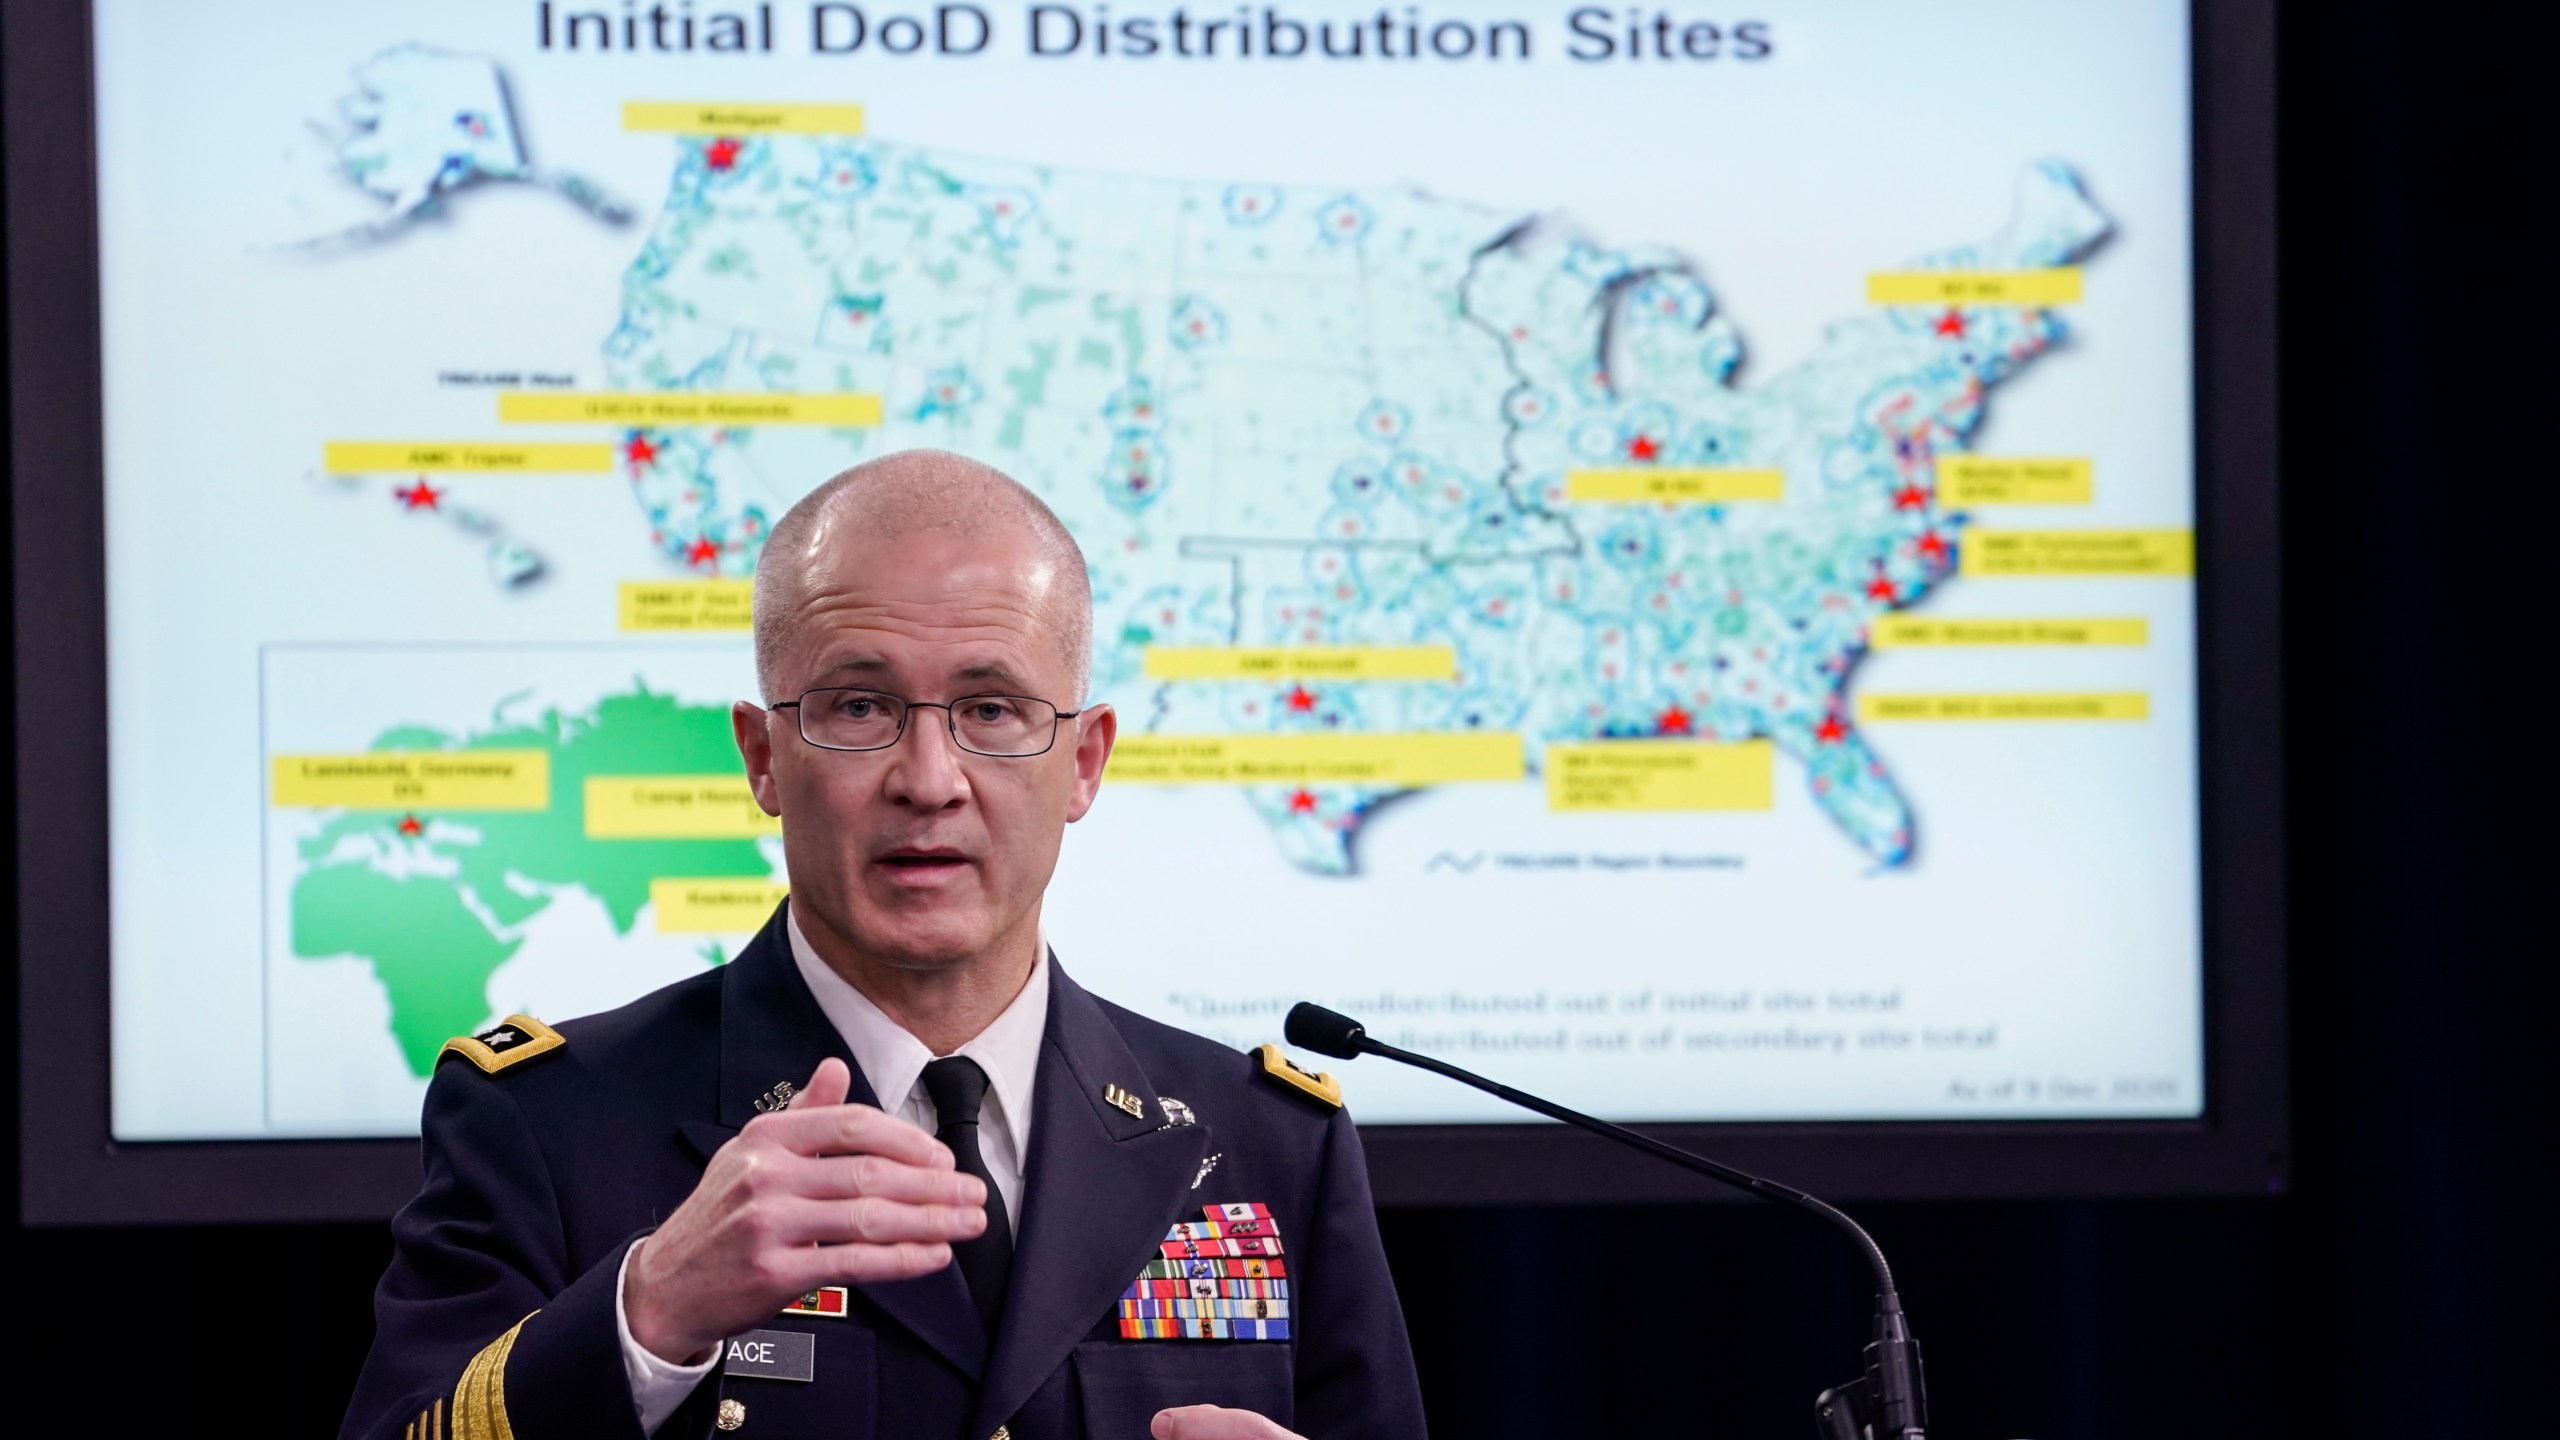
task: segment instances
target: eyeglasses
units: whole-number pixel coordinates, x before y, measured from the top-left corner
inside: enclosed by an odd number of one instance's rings
[[[1031,696],[973,695],[946,703],[914,702],[884,692],[849,688],[823,688],[807,691],[796,701],[774,703],[771,710],[795,710],[802,739],[819,748],[856,752],[890,748],[900,740],[914,709],[943,708],[953,741],[964,751],[992,757],[1022,758],[1044,754],[1054,746],[1057,725],[1076,714]]]

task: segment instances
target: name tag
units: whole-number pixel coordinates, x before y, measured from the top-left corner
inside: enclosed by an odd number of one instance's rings
[[[815,1336],[807,1333],[755,1330],[725,1341],[725,1375],[809,1382],[813,1380]]]

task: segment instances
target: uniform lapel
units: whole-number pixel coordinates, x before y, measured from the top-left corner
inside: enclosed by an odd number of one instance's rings
[[[688,1142],[706,1158],[757,1114],[756,1102],[782,1083],[803,1086],[820,1061],[829,1055],[845,1061],[851,1073],[850,1103],[878,1105],[865,1075],[809,991],[791,954],[781,909],[727,967],[723,979],[720,1086],[716,1123],[689,1121],[678,1127]],[[907,1281],[859,1286],[859,1291],[974,1381],[988,1361],[986,1335],[956,1265]]]
[[[1049,1010],[1038,1069],[1013,1280],[994,1352],[983,1379],[973,1435],[991,1434],[1033,1394],[1139,1274],[1190,1195],[1189,1187],[1207,1140],[1199,1125],[1166,1129],[1152,1086],[1098,1002],[1065,976],[1052,955]],[[1106,1085],[1142,1098],[1134,1117],[1104,1099]]]

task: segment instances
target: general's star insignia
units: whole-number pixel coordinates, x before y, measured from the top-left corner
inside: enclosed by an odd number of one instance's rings
[[[460,1055],[491,1075],[565,1046],[565,1038],[540,1020],[517,1013],[489,1029],[472,1036],[459,1036],[447,1041],[438,1056]]]

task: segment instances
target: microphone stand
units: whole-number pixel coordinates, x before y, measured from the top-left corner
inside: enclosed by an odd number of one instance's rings
[[[1402,1049],[1369,1036],[1358,1021],[1304,1001],[1291,1009],[1283,1030],[1291,1044],[1348,1061],[1365,1052],[1438,1074],[1504,1101],[1632,1147],[1678,1167],[1822,1219],[1848,1236],[1859,1247],[1876,1281],[1876,1308],[1862,1376],[1816,1397],[1819,1440],[1925,1440],[1925,1398],[1919,1346],[1912,1338],[1886,1257],[1873,1238],[1848,1215],[1819,1198],[1513,1088],[1435,1058]]]

